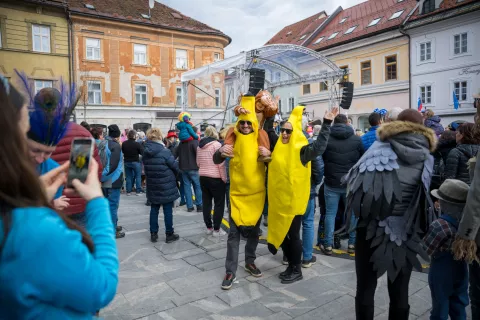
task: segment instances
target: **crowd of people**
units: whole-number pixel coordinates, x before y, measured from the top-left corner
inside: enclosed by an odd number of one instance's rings
[[[262,216],[267,227],[268,250],[274,255],[281,249],[286,270],[278,275],[285,285],[303,279],[302,268],[310,268],[317,261],[313,250],[315,238],[323,254],[330,255],[341,246],[340,237],[348,237],[347,252],[355,255],[357,279],[356,310],[357,319],[374,319],[374,297],[378,278],[386,273],[390,298],[389,319],[409,319],[408,287],[413,269],[422,269],[418,256],[431,261],[429,281],[432,297],[431,319],[466,319],[466,306],[471,302],[473,319],[480,319],[480,271],[478,247],[480,243],[480,178],[477,157],[480,140],[480,118],[474,123],[452,123],[445,129],[431,109],[422,113],[412,109],[376,110],[368,117],[370,128],[361,136],[338,108],[326,111],[323,118],[310,122],[302,105],[297,106],[285,122],[277,116],[277,101],[265,90],[243,95],[235,111],[238,122],[219,131],[209,125],[202,134],[194,125],[188,112],[181,112],[177,126],[165,134],[158,128],[151,128],[145,133],[110,125],[107,129],[68,121],[79,99],[74,86],[61,85],[61,90],[46,87],[33,96],[31,88],[19,89],[5,78],[0,79],[1,125],[5,132],[0,141],[3,152],[0,160],[3,170],[0,194],[0,310],[6,310],[7,318],[33,318],[47,313],[53,318],[90,318],[113,300],[118,282],[119,265],[115,239],[126,237],[117,220],[122,191],[128,196],[145,194],[150,211],[150,240],[159,241],[159,211],[163,207],[165,242],[170,244],[181,237],[175,233],[173,214],[176,205],[202,213],[207,236],[220,237],[226,235],[221,223],[227,211],[229,222],[225,274],[221,286],[225,291],[232,287],[236,278],[241,238],[246,239],[244,269],[253,276],[261,278],[262,272],[255,264]],[[72,188],[65,187],[71,144],[74,138],[93,138],[95,143],[86,181],[73,180]],[[315,233],[314,218],[317,207],[322,217]]]

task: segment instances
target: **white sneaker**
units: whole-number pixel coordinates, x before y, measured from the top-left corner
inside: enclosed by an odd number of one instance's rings
[[[206,235],[212,235],[213,231],[213,228],[207,228],[206,233]]]
[[[218,237],[225,236],[226,234],[226,232],[222,229],[217,230],[219,231],[213,231],[213,235],[214,237]]]

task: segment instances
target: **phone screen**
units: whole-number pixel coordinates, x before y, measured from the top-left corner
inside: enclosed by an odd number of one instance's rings
[[[85,182],[88,176],[89,166],[93,148],[93,139],[74,139],[71,146],[70,161],[68,176],[67,186],[72,187],[71,182],[75,179]]]

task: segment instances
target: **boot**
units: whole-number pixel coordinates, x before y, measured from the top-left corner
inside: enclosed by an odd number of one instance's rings
[[[288,264],[288,266],[285,271],[279,274],[279,278],[282,280],[284,280],[286,276],[290,276],[292,274],[293,270],[293,266],[292,264]]]
[[[151,242],[157,242],[158,238],[158,233],[156,232],[151,232]]]
[[[173,233],[167,233],[166,236],[166,243],[170,243],[178,240],[179,239],[179,235],[172,232]]]
[[[257,160],[257,162],[261,162],[268,163],[272,161],[272,158],[269,156],[259,156]]]
[[[390,303],[389,310],[389,320],[408,320],[409,318],[409,314],[410,306],[409,306],[405,308],[393,307]]]
[[[302,271],[301,268],[301,264],[297,264],[299,265],[293,265],[292,273],[288,274],[284,276],[281,282],[283,284],[289,284],[300,280],[303,279]]]
[[[374,318],[374,306],[372,305],[364,305],[357,301],[357,298],[355,304],[356,315],[356,319],[359,320],[373,320]],[[388,319],[391,320],[391,318]]]

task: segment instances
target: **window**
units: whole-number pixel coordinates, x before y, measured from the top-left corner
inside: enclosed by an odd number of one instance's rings
[[[376,19],[375,19],[371,21],[367,27],[375,26],[382,18],[381,17]]]
[[[91,60],[99,60],[101,59],[100,54],[100,48],[101,44],[100,39],[96,39],[88,38],[86,40],[86,59]]]
[[[328,91],[328,86],[327,82],[320,82],[320,91]]]
[[[341,20],[339,23],[339,24],[343,24],[347,19],[349,17],[346,17],[342,19]]]
[[[214,53],[214,61],[220,61],[221,59],[220,53]]]
[[[303,92],[304,96],[306,94],[310,94],[310,84],[304,84],[303,87]]]
[[[321,42],[324,38],[325,37],[321,37],[315,41],[314,44],[317,44]]]
[[[32,27],[33,47],[33,51],[40,52],[50,53],[50,27],[41,25],[33,25]]]
[[[89,81],[87,82],[88,100],[88,104],[102,104],[102,100],[101,83],[97,81]]]
[[[391,55],[393,56],[389,56],[385,57],[385,63],[386,77],[385,75],[386,80],[396,80],[397,78],[397,56],[395,55]]]
[[[467,53],[468,49],[468,35],[467,33],[464,33],[460,34],[454,35],[454,54],[460,54]]]
[[[287,36],[293,33],[290,31],[287,33]]]
[[[430,85],[426,85],[424,86],[420,86],[420,95],[422,103],[423,104],[431,104],[432,100],[432,88]]]
[[[135,104],[138,105],[147,105],[147,86],[144,84],[136,84],[135,87]]]
[[[307,35],[302,35],[299,40],[301,40],[305,38],[306,36]]]
[[[85,7],[91,10],[95,10],[95,6],[90,4],[84,4]]]
[[[344,34],[348,34],[351,33],[355,30],[357,26],[352,26],[354,27],[350,27]]]
[[[405,10],[401,10],[396,12],[388,19],[390,20],[395,19],[400,17],[404,11]]]
[[[215,89],[215,107],[220,107],[221,103],[221,93],[220,89]]]
[[[371,74],[371,61],[364,61],[366,62],[361,62],[361,84],[363,85],[367,85],[372,83]]]
[[[343,66],[339,67],[339,68],[344,71],[343,81],[347,82],[349,81],[348,66]]]
[[[332,34],[332,36],[331,34],[327,40],[329,40],[335,38],[338,34],[340,32],[336,32]]]
[[[425,14],[435,11],[435,0],[425,0],[423,3],[422,12],[420,13]]]
[[[179,69],[187,69],[188,64],[187,55],[187,51],[185,50],[180,49],[176,49],[176,68]]]
[[[51,81],[40,80],[36,80],[34,81],[35,89],[35,94],[38,93],[41,89],[46,88],[52,88],[53,86],[53,82]]]
[[[182,89],[181,87],[177,87],[176,90],[176,104],[177,106],[181,106],[182,104]]]
[[[291,97],[287,100],[289,101],[289,106],[291,112],[293,110],[295,106],[295,102],[293,97]]]
[[[454,91],[458,101],[466,101],[467,99],[467,88],[468,84],[467,81],[457,81],[459,82],[454,82]]]
[[[147,64],[146,60],[147,50],[147,46],[142,44],[134,44],[134,64],[142,65],[146,65]]]
[[[280,82],[281,80],[281,72],[275,72],[273,75],[273,82]]]
[[[432,45],[431,42],[420,43],[420,61],[427,61],[432,59],[431,48]]]

